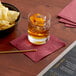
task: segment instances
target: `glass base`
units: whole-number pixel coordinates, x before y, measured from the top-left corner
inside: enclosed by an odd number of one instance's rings
[[[32,36],[28,35],[28,40],[32,43],[38,45],[44,44],[49,40],[49,36],[44,38],[37,38],[39,37],[36,38]]]

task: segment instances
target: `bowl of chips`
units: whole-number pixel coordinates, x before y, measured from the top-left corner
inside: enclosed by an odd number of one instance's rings
[[[14,30],[16,27],[19,21],[20,17],[20,12],[15,6],[8,3],[0,2],[0,37],[4,37],[5,36],[13,31],[14,31]]]

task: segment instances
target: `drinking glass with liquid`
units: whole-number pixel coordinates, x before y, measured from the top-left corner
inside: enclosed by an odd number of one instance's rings
[[[51,19],[50,14],[46,13],[47,14],[39,13],[31,12],[28,17],[28,40],[33,44],[39,45],[44,44],[49,40],[50,36],[50,17]]]

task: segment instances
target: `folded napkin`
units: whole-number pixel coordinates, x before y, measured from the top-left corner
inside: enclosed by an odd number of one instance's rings
[[[71,27],[76,27],[76,0],[71,0],[73,1],[69,3],[69,4],[57,15],[61,17],[59,21],[62,22],[63,22],[67,25],[64,26]]]
[[[60,19],[59,21],[65,24],[66,27],[76,27],[76,24],[70,21],[64,19]]]
[[[19,37],[15,39],[10,42],[13,46],[20,50],[34,49],[38,49],[37,50],[36,52],[29,52],[23,53],[26,55],[31,59],[36,62],[40,60],[44,57],[54,52],[60,48],[65,46],[65,42],[61,40],[54,36],[51,36],[49,41],[45,44],[41,45],[34,45],[29,42],[27,38],[27,34],[24,34]]]

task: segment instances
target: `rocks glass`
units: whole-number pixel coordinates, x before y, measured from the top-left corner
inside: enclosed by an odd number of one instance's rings
[[[50,20],[51,18],[49,13],[45,13],[47,14],[43,13],[37,12],[38,13],[32,12],[30,14],[29,12],[28,21],[28,40],[32,43],[38,45],[44,44],[49,40],[50,34]]]

